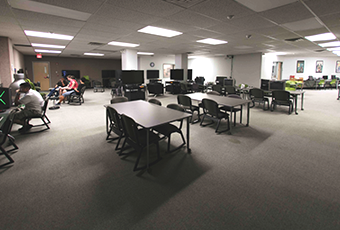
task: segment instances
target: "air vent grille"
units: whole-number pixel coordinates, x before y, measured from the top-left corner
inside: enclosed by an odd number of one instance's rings
[[[315,52],[324,52],[326,50],[315,50]]]
[[[80,57],[82,55],[76,54],[70,54],[70,56],[76,57]]]
[[[14,46],[23,47],[33,47],[31,45],[19,44],[14,44]]]
[[[185,7],[183,8],[188,8],[193,6],[199,3],[206,1],[207,0],[163,0],[163,1],[174,4],[178,6]]]
[[[285,39],[285,41],[290,42],[295,42],[302,41],[305,39],[303,37],[299,37],[297,38],[293,38]]]
[[[98,46],[102,46],[107,44],[106,43],[94,42],[89,42],[88,45]]]

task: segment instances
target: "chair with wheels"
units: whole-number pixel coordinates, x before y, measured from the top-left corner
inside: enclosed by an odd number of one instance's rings
[[[214,121],[217,121],[217,125],[215,131],[217,133],[221,133],[229,130],[230,126],[229,121],[229,114],[221,111],[218,106],[217,102],[214,101],[210,99],[204,99],[202,100],[204,115],[202,119],[200,124],[201,126],[205,126],[210,125],[214,123]],[[222,119],[226,119],[228,124],[228,129],[220,131],[218,130],[220,123]],[[205,118],[212,120],[212,122],[204,125],[203,124]]]
[[[289,99],[291,99],[290,94],[290,92],[281,90],[277,90],[272,92],[272,96],[271,111],[272,111],[275,109],[276,105],[280,105],[289,106],[289,109],[288,114],[292,114],[291,113],[293,110],[293,102]]]
[[[161,159],[159,149],[159,143],[158,143],[160,139],[158,135],[151,131],[146,129],[138,129],[138,127],[135,121],[131,118],[123,114],[122,114],[121,118],[122,118],[123,129],[126,137],[124,140],[124,142],[119,155],[128,155],[132,152],[127,153],[123,153],[124,147],[126,143],[127,143],[137,151],[138,151],[138,155],[133,171],[141,170],[147,168],[147,165],[143,166],[138,166],[143,150],[144,149],[150,144],[155,144],[157,148],[157,159],[150,163],[148,165],[152,165],[156,163]],[[147,139],[147,132],[149,132],[149,143],[146,143]]]
[[[41,119],[43,122],[44,123],[39,125],[35,125],[32,127],[41,126],[45,125],[47,129],[49,129],[51,128],[47,125],[51,123],[51,122],[47,116],[46,114],[46,110],[48,105],[49,98],[46,98],[44,101],[44,105],[43,105],[41,114],[40,115],[36,115],[27,117],[25,123],[27,123],[30,121],[28,120],[35,119]]]
[[[262,103],[263,103],[263,110],[266,110],[265,107],[266,102],[267,104],[267,111],[269,108],[269,99],[265,97],[264,91],[261,89],[257,88],[254,88],[250,89],[249,94],[250,100],[251,100],[253,105],[251,106],[253,107],[255,106],[255,102]]]
[[[12,158],[8,153],[14,150],[18,149],[18,147],[15,143],[15,141],[14,137],[10,135],[10,132],[12,128],[13,122],[14,113],[10,113],[6,118],[6,119],[3,124],[0,131],[0,149],[1,151],[9,161],[9,162],[0,165],[0,167],[13,163],[14,161]],[[6,142],[7,138],[9,142],[9,143],[15,148],[8,151],[6,151],[4,147],[3,147]]]
[[[175,151],[181,148],[186,143],[182,132],[181,130],[182,128],[183,120],[180,120],[180,124],[178,127],[175,125],[169,123],[165,124],[155,127],[154,128],[155,131],[163,135],[168,138],[168,142],[167,151],[168,153],[171,152]],[[173,133],[179,133],[181,136],[183,142],[181,145],[170,151],[170,144],[171,134]],[[176,110],[183,112],[185,112],[185,109],[181,106],[177,104],[171,104],[167,105],[167,109],[168,108]]]
[[[200,111],[199,106],[193,105],[192,106],[192,102],[191,98],[185,95],[178,95],[177,98],[178,104],[182,105],[186,112],[188,112],[192,114],[196,111],[198,115],[196,116],[198,116],[197,120],[194,121],[192,117],[191,118],[191,124],[196,123],[200,121]]]
[[[115,150],[119,150],[120,149],[119,146],[121,140],[124,136],[123,128],[121,123],[121,119],[119,115],[115,109],[108,106],[106,111],[107,115],[108,122],[107,129],[107,135],[106,140],[111,140],[111,141],[119,139],[118,140],[117,145],[116,144]],[[112,132],[116,134],[119,137],[111,138],[110,137],[110,136]]]
[[[162,103],[158,100],[154,98],[150,99],[149,98],[148,102],[151,103],[161,106],[162,106]]]

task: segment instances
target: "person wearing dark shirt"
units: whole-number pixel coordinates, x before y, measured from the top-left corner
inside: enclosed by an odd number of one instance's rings
[[[61,78],[60,79],[55,86],[50,92],[47,96],[48,97],[53,96],[51,95],[57,94],[54,96],[58,97],[59,95],[59,90],[61,87],[65,87],[67,86],[69,82],[63,77]]]
[[[59,95],[59,100],[57,104],[57,105],[61,105],[60,104],[65,98],[66,97],[74,93],[80,95],[81,91],[81,89],[85,87],[85,82],[84,84],[85,79],[86,78],[82,77],[79,82],[81,83],[77,85],[79,86],[78,87],[64,93],[60,96]]]

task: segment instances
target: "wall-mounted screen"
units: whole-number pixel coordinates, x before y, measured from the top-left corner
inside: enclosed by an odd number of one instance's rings
[[[2,111],[10,108],[11,106],[12,101],[11,94],[11,90],[8,88],[6,88],[0,87],[0,110]]]
[[[187,76],[187,80],[192,80],[192,69],[188,69]]]
[[[69,75],[73,75],[76,79],[80,79],[80,71],[78,70],[62,70],[62,75],[63,77],[67,77]]]
[[[144,71],[142,70],[123,70],[122,73],[122,83],[125,84],[143,84],[144,82]]]
[[[182,69],[171,69],[170,72],[170,79],[175,80],[184,80],[184,70]]]
[[[147,70],[147,79],[158,79],[159,77],[159,70]]]

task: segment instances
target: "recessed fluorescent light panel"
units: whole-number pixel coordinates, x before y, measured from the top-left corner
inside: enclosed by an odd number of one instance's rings
[[[119,42],[113,41],[107,44],[110,45],[117,46],[130,47],[137,47],[140,45],[138,44],[129,43]]]
[[[172,37],[177,36],[183,34],[182,32],[175,31],[162,28],[150,26],[147,26],[137,31],[140,32],[155,35],[167,37]]]
[[[104,56],[104,54],[98,53],[84,53],[84,55],[93,56]]]
[[[61,51],[53,50],[47,50],[39,49],[35,49],[35,52],[40,53],[61,53]]]
[[[225,41],[215,39],[209,38],[208,38],[206,39],[200,40],[196,41],[196,42],[208,44],[213,45],[225,44],[229,42]]]
[[[65,47],[66,46],[55,45],[45,44],[31,43],[32,46],[35,47],[51,48],[57,48],[64,49]]]
[[[334,42],[322,43],[318,44],[319,46],[324,47],[331,47],[340,46],[340,41],[336,41]]]
[[[137,52],[138,55],[154,55],[154,53],[146,52]]]
[[[328,51],[340,51],[340,47],[336,47],[334,48],[327,48]]]
[[[332,40],[336,39],[336,38],[333,33],[322,33],[324,34],[320,34],[309,36],[305,36],[306,39],[310,41],[325,41]]]
[[[72,36],[59,34],[44,32],[32,31],[28,30],[24,30],[25,34],[28,36],[38,37],[54,39],[67,40],[71,40],[75,37]]]

